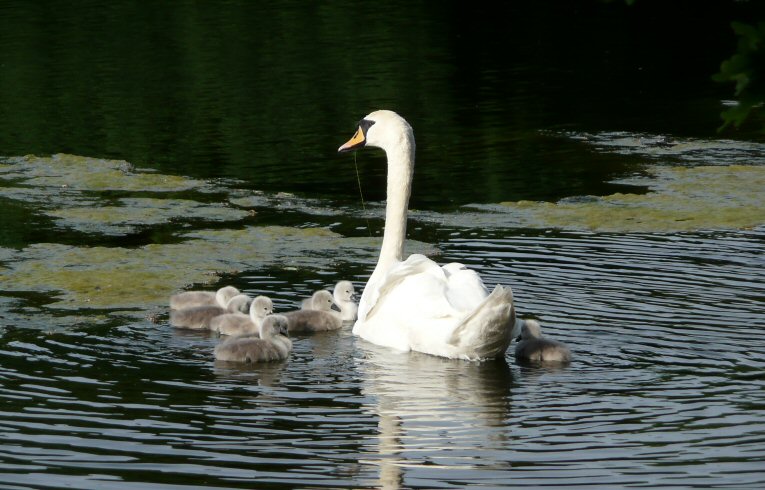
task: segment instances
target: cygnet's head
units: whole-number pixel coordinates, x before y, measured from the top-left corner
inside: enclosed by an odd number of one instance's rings
[[[272,300],[268,297],[263,295],[255,297],[250,306],[250,315],[256,318],[264,318],[269,315],[273,313],[273,305]]]
[[[334,292],[333,296],[336,301],[352,301],[354,297],[355,293],[355,289],[351,281],[339,281],[334,288]]]
[[[267,338],[274,335],[279,335],[288,336],[289,328],[289,322],[286,316],[278,314],[271,314],[266,317],[260,327],[260,334],[261,338]]]
[[[541,326],[536,320],[528,319],[523,321],[523,325],[521,329],[521,334],[517,340],[525,340],[533,338],[541,338]]]
[[[232,286],[226,286],[217,290],[216,295],[216,301],[219,306],[225,307],[232,298],[241,293],[238,289]]]
[[[359,122],[357,130],[352,138],[338,149],[339,152],[351,151],[366,146],[376,147],[384,149],[394,148],[408,142],[413,146],[413,130],[407,121],[395,112],[388,110],[378,110],[367,115]]]
[[[333,307],[337,308],[332,295],[329,291],[324,290],[320,290],[315,292],[312,296],[312,308],[316,310],[323,311],[330,311]]]
[[[250,297],[244,294],[237,294],[228,301],[226,305],[226,309],[230,312],[235,312],[248,313],[251,301]]]

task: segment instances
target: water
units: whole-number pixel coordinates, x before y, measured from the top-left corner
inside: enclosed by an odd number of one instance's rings
[[[121,2],[73,7],[44,3],[0,6],[0,207],[0,488],[372,488],[557,487],[760,488],[765,481],[765,256],[764,147],[751,130],[717,135],[718,115],[728,91],[707,79],[733,47],[726,18],[754,14],[747,3],[698,8],[691,23],[680,6],[544,3],[515,6],[507,19],[452,3],[398,3],[385,13],[366,5],[311,6],[287,1],[275,8],[233,2],[214,7],[183,2],[146,9]],[[478,270],[486,283],[511,285],[520,315],[539,319],[546,335],[568,344],[575,360],[567,367],[519,366],[510,351],[504,360],[472,363],[388,351],[341,331],[294,338],[294,350],[287,362],[253,366],[216,363],[211,356],[218,336],[172,329],[167,322],[167,298],[172,291],[232,284],[249,294],[270,294],[278,311],[286,311],[311,292],[349,278],[361,289],[373,266],[382,226],[382,156],[371,151],[339,156],[334,151],[352,133],[354,121],[380,106],[395,107],[413,123],[419,147],[407,249],[430,254],[440,262],[460,261]],[[655,35],[637,47],[633,42],[650,19]],[[358,166],[367,206],[359,204],[354,162]]]

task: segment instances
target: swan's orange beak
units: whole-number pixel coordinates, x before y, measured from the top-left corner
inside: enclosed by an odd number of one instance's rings
[[[338,152],[345,152],[353,150],[364,145],[366,141],[364,132],[360,126],[351,139],[346,142],[346,143],[339,147]]]

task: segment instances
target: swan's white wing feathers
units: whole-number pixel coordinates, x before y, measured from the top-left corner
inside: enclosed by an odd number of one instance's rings
[[[455,263],[445,265],[442,269],[447,270],[447,297],[450,303],[458,310],[467,312],[472,311],[480,305],[489,295],[489,293],[479,275],[474,271],[461,264],[458,270],[450,270],[447,268]]]
[[[516,318],[512,290],[508,287],[497,285],[490,295],[469,315],[454,329],[448,341],[460,353],[460,357],[467,359],[480,359],[496,357],[504,354],[512,340],[515,330]]]
[[[406,351],[415,350],[441,356],[474,359],[502,355],[506,349],[510,338],[509,319],[512,313],[512,294],[508,288],[498,287],[493,294],[489,295],[479,276],[468,268],[441,268],[436,263],[422,255],[412,255],[406,261],[395,264],[380,282],[380,286],[370,293],[366,316],[358,322],[353,332],[374,343]]]

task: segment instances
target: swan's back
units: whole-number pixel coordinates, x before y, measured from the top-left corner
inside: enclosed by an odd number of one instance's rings
[[[542,337],[541,332],[541,328],[537,322],[533,320],[525,320],[521,329],[521,339],[516,346],[515,351],[516,360],[523,362],[547,362],[568,363],[571,359],[571,354],[569,348],[560,342]]]
[[[286,359],[292,348],[292,343],[287,336],[288,320],[282,315],[268,315],[260,327],[260,338],[245,336],[232,337],[219,344],[214,350],[215,359],[223,361],[242,362],[267,362]]]
[[[377,289],[369,291],[370,302],[359,304],[359,318],[354,327],[354,332],[371,342],[404,351],[413,350],[444,357],[474,360],[503,357],[512,340],[515,317],[511,288],[499,285],[489,294],[481,297],[485,288],[481,282],[478,291],[472,292],[474,298],[469,301],[454,301],[450,293],[448,272],[427,257],[420,255],[412,255],[405,261],[394,266]]]

